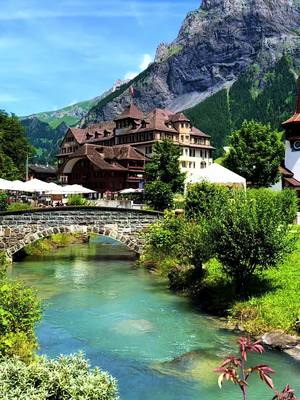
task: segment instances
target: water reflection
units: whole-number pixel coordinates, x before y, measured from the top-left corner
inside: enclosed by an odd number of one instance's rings
[[[106,238],[86,245],[71,246],[67,249],[61,249],[53,255],[40,258],[29,257],[25,261],[15,264],[12,273],[21,278],[29,285],[35,286],[44,300],[45,316],[37,331],[41,347],[41,352],[53,356],[62,353],[71,353],[83,349],[94,365],[98,365],[112,373],[119,381],[122,400],[176,400],[180,399],[185,400],[239,399],[239,392],[227,385],[222,392],[217,387],[215,375],[212,371],[222,357],[232,353],[236,346],[236,337],[223,329],[212,319],[198,313],[190,304],[187,299],[176,296],[169,292],[165,281],[149,274],[141,269],[136,269],[128,258],[133,256],[126,248]],[[253,362],[268,362],[279,372],[275,379],[279,387],[284,386],[287,381],[300,392],[300,366],[290,358],[278,353],[268,353],[262,358],[256,356]],[[272,393],[259,383],[253,382],[253,392],[249,400],[259,400],[271,398]]]

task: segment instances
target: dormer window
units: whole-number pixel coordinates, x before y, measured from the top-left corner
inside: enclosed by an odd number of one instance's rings
[[[100,134],[98,131],[95,131],[95,139],[99,138]]]
[[[88,140],[92,138],[92,135],[89,133],[87,133],[86,136],[86,140]]]

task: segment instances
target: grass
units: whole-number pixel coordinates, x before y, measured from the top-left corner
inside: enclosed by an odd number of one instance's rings
[[[263,274],[262,278],[270,284],[270,289],[265,293],[260,296],[253,297],[246,301],[237,303],[230,309],[230,319],[241,324],[249,333],[256,334],[272,330],[280,330],[289,333],[296,333],[297,329],[299,334],[300,310],[300,240],[298,240],[296,249],[278,269],[270,269]]]

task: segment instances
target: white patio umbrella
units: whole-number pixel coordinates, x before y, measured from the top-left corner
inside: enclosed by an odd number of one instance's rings
[[[96,193],[96,191],[89,189],[77,184],[73,184],[75,185],[67,185],[62,187],[66,194],[85,194]]]
[[[127,194],[142,193],[143,191],[143,189],[139,189],[127,188],[129,189],[124,189],[118,192],[121,194]]]
[[[24,187],[23,191],[33,193],[45,192],[49,191],[49,183],[37,179],[33,179],[24,183]]]
[[[0,178],[0,190],[10,190],[9,188],[11,184],[11,181],[10,181]]]
[[[58,195],[63,194],[68,194],[68,191],[63,188],[65,187],[56,184],[52,182],[48,184],[48,191],[47,189],[46,194],[54,194]]]
[[[11,182],[10,181],[10,185],[9,190],[13,191],[17,191],[22,192],[26,191],[27,187],[26,188],[25,182],[23,182],[19,180],[15,180]]]

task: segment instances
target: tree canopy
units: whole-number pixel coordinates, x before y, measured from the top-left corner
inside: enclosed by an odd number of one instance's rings
[[[250,186],[255,187],[268,187],[276,183],[279,177],[279,167],[284,157],[284,145],[280,133],[272,129],[270,125],[264,125],[255,121],[244,121],[242,125],[241,129],[235,131],[231,134],[230,141],[230,149],[224,161],[223,165],[245,178]]]
[[[24,129],[18,119],[15,115],[10,115],[5,112],[0,110],[0,177],[6,179],[17,179],[23,177],[25,173],[26,156],[29,155],[34,151],[27,139]]]
[[[146,164],[145,168],[146,178],[146,182],[152,182],[158,180],[167,184],[170,185],[171,191],[174,193],[178,192],[182,192],[184,188],[184,184],[185,174],[180,171],[180,166],[179,159],[181,155],[180,148],[174,144],[169,140],[163,140],[165,141],[155,143],[153,148],[154,152],[153,156],[150,162]]]

